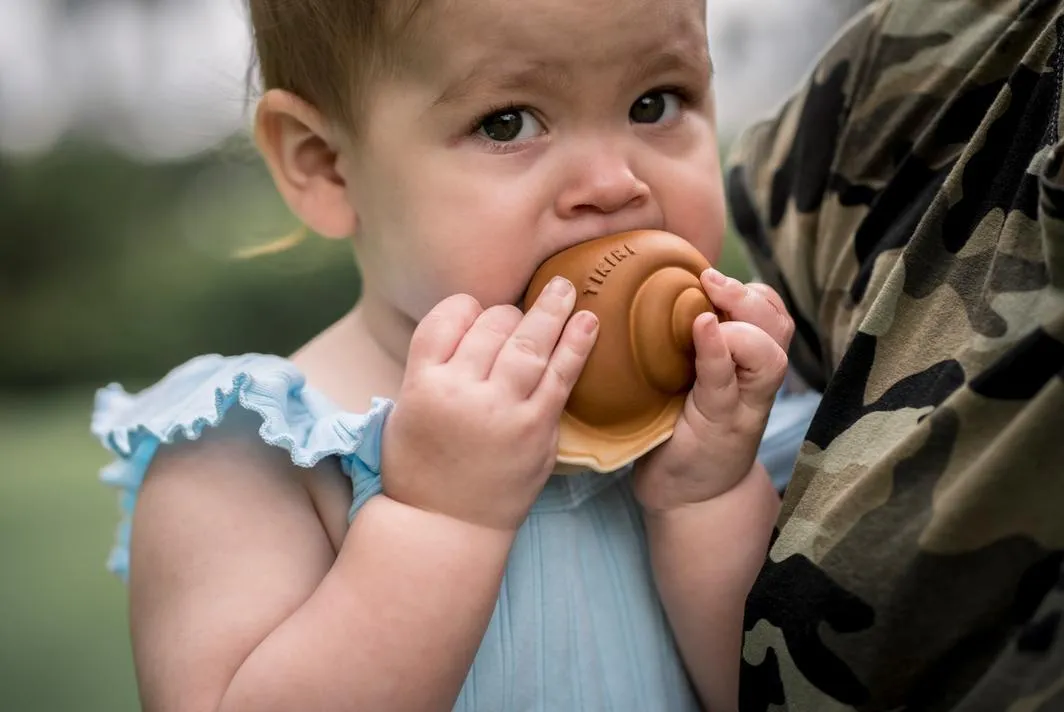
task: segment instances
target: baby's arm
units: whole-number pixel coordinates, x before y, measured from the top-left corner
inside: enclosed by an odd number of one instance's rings
[[[702,315],[695,323],[696,381],[672,438],[638,465],[635,489],[644,508],[656,582],[683,658],[702,700],[711,712],[736,710],[744,602],[763,561],[780,503],[765,469],[756,459],[757,448],[787,367],[786,352],[794,327],[777,294],[763,285],[743,285],[710,270],[702,279],[711,301],[731,318],[722,324],[712,315]]]
[[[512,539],[554,466],[561,411],[594,343],[598,322],[588,313],[573,315],[576,291],[569,282],[555,282],[524,315],[513,307],[481,308],[472,298],[459,295],[443,301],[419,325],[412,340],[403,385],[382,437],[383,493],[364,504],[337,548],[324,525],[337,517],[318,509],[283,451],[220,436],[159,455],[142,489],[135,516],[131,558],[132,621],[135,653],[147,711],[228,712],[284,710],[451,710],[493,612]],[[340,503],[342,522],[351,499],[349,487],[343,496],[320,498],[320,509]],[[335,469],[314,475],[339,477]]]
[[[647,513],[646,522],[655,579],[679,647],[700,696],[710,712],[729,712],[736,709],[745,600],[764,561],[772,529],[778,513],[779,499],[763,467],[758,464],[739,484],[727,492],[700,504],[661,513]]]
[[[355,519],[337,557],[319,515],[285,452],[221,437],[212,438],[160,454],[142,490],[135,515],[130,581],[132,633],[143,707],[150,712],[223,712],[316,709],[416,710],[449,709],[464,680],[495,603],[512,535],[402,505],[383,496],[370,499]],[[336,468],[310,473],[345,486]]]

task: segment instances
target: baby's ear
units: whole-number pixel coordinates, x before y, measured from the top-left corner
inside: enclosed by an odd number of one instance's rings
[[[292,212],[312,231],[326,238],[347,238],[354,233],[358,218],[348,196],[346,182],[339,169],[339,139],[317,109],[290,92],[275,89],[265,93],[257,107],[254,131],[256,144],[264,158],[281,195]]]

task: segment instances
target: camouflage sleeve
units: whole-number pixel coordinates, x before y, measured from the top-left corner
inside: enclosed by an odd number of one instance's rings
[[[795,466],[768,559],[747,601],[740,706],[746,712],[777,710],[889,710],[1045,712],[1064,709],[1064,135],[1064,0],[879,0],[855,17],[822,55],[801,87],[776,115],[748,129],[733,153],[727,180],[733,220],[762,278],[782,292],[798,326],[791,362],[824,395]]]
[[[846,24],[818,61],[804,84],[774,116],[748,128],[738,141],[725,169],[731,221],[743,242],[758,278],[772,286],[782,295],[797,325],[791,356],[792,366],[806,383],[822,392],[830,370],[824,356],[826,345],[815,327],[821,290],[817,288],[817,272],[831,267],[815,257],[817,236],[821,229],[818,210],[827,190],[836,151],[837,139],[856,96],[866,55],[888,3],[872,2]]]

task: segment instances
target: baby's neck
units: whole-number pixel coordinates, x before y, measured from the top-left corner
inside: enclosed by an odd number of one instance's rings
[[[373,397],[397,398],[402,382],[408,345],[415,325],[408,319],[368,295],[350,313],[331,326],[293,355],[292,360],[306,376],[310,385],[323,393],[343,409],[360,412],[369,409]]]
[[[364,336],[372,341],[386,358],[401,369],[404,369],[410,342],[417,325],[415,321],[390,304],[368,291],[353,312],[354,317],[364,330]]]

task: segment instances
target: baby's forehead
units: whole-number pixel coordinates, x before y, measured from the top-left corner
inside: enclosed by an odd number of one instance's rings
[[[472,65],[492,57],[545,65],[607,65],[662,51],[705,53],[706,49],[705,0],[496,0],[427,0],[421,11],[419,46],[414,50],[423,55],[427,68],[438,71]]]

